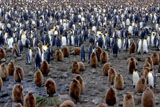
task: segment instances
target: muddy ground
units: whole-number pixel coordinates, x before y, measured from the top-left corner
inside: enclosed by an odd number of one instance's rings
[[[107,78],[108,77],[103,75],[102,70],[103,65],[99,62],[97,68],[91,68],[87,62],[89,61],[85,61],[86,70],[85,71],[80,73],[83,78],[84,78],[85,86],[85,90],[83,94],[81,96],[80,102],[75,105],[78,107],[95,107],[100,103],[105,103],[104,101],[106,90],[112,85],[108,82]],[[109,62],[111,62],[115,68],[117,72],[122,74],[124,79],[125,86],[124,90],[117,90],[117,94],[118,98],[117,104],[114,106],[117,107],[122,106],[123,96],[124,96],[126,92],[132,92],[134,96],[136,107],[141,107],[141,95],[143,94],[137,93],[135,92],[135,88],[133,88],[132,83],[132,75],[127,73],[129,72],[128,71],[126,61],[128,57],[134,56],[138,61],[138,68],[139,74],[142,70],[142,68],[146,57],[151,55],[154,50],[155,49],[150,49],[148,54],[141,55],[135,54],[129,55],[129,53],[127,52],[121,51],[118,57],[113,57],[111,52],[108,52],[109,56]],[[54,79],[56,83],[57,87],[57,95],[59,95],[62,100],[63,101],[71,98],[68,96],[70,83],[72,79],[76,75],[71,72],[72,61],[75,60],[80,61],[80,56],[71,55],[67,58],[66,59],[65,57],[63,62],[57,62],[55,58],[55,53],[52,60],[51,59],[50,67],[50,71],[49,75],[44,77],[44,81],[48,78],[50,77]],[[10,60],[14,60],[15,61],[15,65],[23,67],[25,74],[24,79],[21,84],[23,84],[24,88],[24,94],[25,96],[28,92],[32,92],[36,95],[40,95],[47,96],[44,85],[41,87],[37,87],[33,82],[33,76],[35,71],[33,62],[31,65],[26,65],[26,59],[25,61],[26,55],[26,50],[25,48],[21,57],[14,57],[11,53],[11,51],[7,50],[7,57],[5,63],[8,64]],[[16,84],[13,79],[13,76],[9,76],[8,80],[4,81],[4,85],[1,91],[0,92],[0,107],[6,106],[7,107],[11,107],[13,103],[12,100],[12,88],[14,84]],[[155,94],[156,103],[156,107],[160,107],[160,77],[156,77],[156,86],[153,90]],[[154,72],[158,73],[158,66],[154,66]],[[88,59],[88,55],[86,52],[86,59]],[[73,47],[70,47],[71,52],[73,49]],[[86,43],[85,43],[87,48],[88,48],[88,44]]]

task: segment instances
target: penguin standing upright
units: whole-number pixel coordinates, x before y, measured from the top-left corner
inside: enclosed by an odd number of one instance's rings
[[[148,53],[148,46],[147,39],[144,39],[143,42],[143,53]]]
[[[139,79],[139,75],[137,71],[134,70],[133,73],[133,86],[135,87]]]
[[[80,60],[83,62],[85,62],[85,49],[84,45],[82,45],[80,51]]]
[[[148,74],[148,85],[153,88],[154,88],[154,80],[152,72],[150,71]]]
[[[60,37],[62,38],[62,46],[66,46],[67,44],[67,40],[65,36]]]
[[[142,44],[142,40],[140,38],[138,41],[138,51],[137,49],[139,55],[141,52]]]
[[[30,64],[31,64],[32,60],[32,50],[29,46],[27,53],[27,62],[25,63]]]
[[[119,48],[117,42],[117,40],[115,40],[113,44],[112,50],[113,54],[113,56],[117,57],[118,55]]]
[[[34,56],[35,69],[40,69],[41,63],[42,59],[41,61],[41,56],[39,50],[40,49],[37,49],[35,57]]]

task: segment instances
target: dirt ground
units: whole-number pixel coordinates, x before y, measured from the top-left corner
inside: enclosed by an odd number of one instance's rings
[[[108,82],[107,78],[108,77],[103,75],[102,70],[103,65],[99,62],[97,68],[91,68],[89,64],[85,61],[86,70],[85,71],[80,73],[80,74],[83,78],[85,83],[85,89],[84,93],[80,96],[80,102],[76,104],[76,107],[95,107],[100,103],[105,103],[104,100],[107,89],[112,85]],[[117,94],[118,98],[117,104],[114,106],[117,107],[122,106],[123,100],[123,98],[126,92],[130,92],[133,93],[136,105],[136,107],[141,107],[141,98],[142,94],[138,93],[135,92],[135,88],[132,85],[132,75],[128,73],[127,64],[126,62],[127,58],[131,57],[131,56],[135,57],[138,61],[138,68],[139,74],[141,74],[142,68],[146,57],[151,55],[154,50],[150,49],[148,54],[140,54],[142,55],[135,54],[129,55],[129,53],[127,52],[121,51],[118,57],[113,57],[112,53],[108,51],[109,57],[109,62],[111,62],[115,68],[118,74],[119,73],[123,75],[125,87],[124,90],[117,90]],[[56,83],[57,87],[57,95],[59,95],[62,100],[63,101],[69,99],[70,99],[69,94],[69,88],[72,78],[76,75],[71,72],[72,61],[76,60],[80,62],[80,56],[71,55],[67,58],[66,59],[65,57],[63,62],[57,62],[55,58],[55,53],[50,64],[50,71],[49,75],[44,77],[44,81],[50,77],[54,79]],[[16,67],[17,66],[19,66],[23,67],[25,74],[24,79],[21,84],[23,84],[24,88],[24,94],[25,96],[28,92],[32,92],[36,95],[40,95],[47,96],[44,85],[41,87],[37,87],[33,82],[33,76],[35,71],[33,62],[31,65],[26,65],[26,48],[23,52],[22,56],[20,57],[15,58],[11,53],[11,51],[7,50],[7,57],[5,63],[8,64],[10,60],[14,59]],[[13,76],[9,76],[8,80],[4,81],[4,85],[1,91],[0,92],[0,107],[11,107],[12,103],[12,88],[14,84],[16,84],[13,79]],[[156,81],[156,86],[153,90],[155,94],[156,103],[156,107],[160,107],[160,77],[158,76],[157,76]],[[154,66],[154,72],[158,75],[158,66]],[[88,50],[88,45],[86,42],[85,44]],[[86,52],[86,59],[88,59],[88,55]],[[70,47],[71,52],[73,49],[73,47]]]

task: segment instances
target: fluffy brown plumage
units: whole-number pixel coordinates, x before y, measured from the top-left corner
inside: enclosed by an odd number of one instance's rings
[[[73,79],[70,85],[69,94],[71,98],[73,98],[76,102],[80,100],[81,88],[81,86],[78,80],[74,78]]]
[[[67,46],[63,46],[62,49],[62,50],[64,57],[69,57],[70,53],[69,48]]]
[[[145,62],[144,66],[143,64],[143,70],[144,68],[148,68],[152,69],[152,68],[149,62]]]
[[[108,70],[108,80],[112,85],[114,82],[115,78],[117,74],[115,69],[112,67]]]
[[[109,61],[107,64],[106,62],[103,66],[103,74],[106,76],[108,76],[108,69],[109,71],[110,67],[112,67],[112,65]]]
[[[142,103],[142,107],[155,107],[155,96],[153,92],[150,88],[145,88],[147,89],[143,92],[141,101]]]
[[[108,53],[106,51],[102,51],[101,56],[100,54],[100,59],[101,63],[105,63],[108,62]]]
[[[145,61],[146,62],[148,62],[153,70],[153,61],[151,57],[147,57]]]
[[[15,70],[15,65],[13,60],[11,60],[8,65],[8,73],[9,75],[13,75]]]
[[[77,75],[75,78],[78,80],[81,86],[81,93],[85,92],[84,91],[84,81],[82,77],[80,76],[82,75]]]
[[[61,107],[76,107],[73,101],[69,100],[67,100],[63,102],[60,106]]]
[[[117,74],[114,81],[114,88],[119,89],[117,90],[122,90],[124,87],[124,83],[123,76],[121,74]]]
[[[102,50],[98,45],[96,48],[96,53],[98,61],[100,61],[100,56],[102,52]]]
[[[8,79],[8,70],[5,63],[2,63],[0,66],[0,76],[4,81],[7,77]]]
[[[153,52],[152,57],[153,63],[154,65],[158,65],[159,63],[159,54],[155,52]]]
[[[62,50],[61,49],[57,49],[56,52],[56,60],[59,61],[63,61],[64,60],[64,56]]]
[[[78,62],[79,66],[79,70],[81,71],[85,71],[85,66],[83,62]]]
[[[2,48],[0,48],[0,60],[4,58],[6,58],[6,51]]]
[[[127,61],[129,73],[132,74],[133,72],[137,67],[136,68],[137,63],[136,59],[132,57],[130,58],[128,58]]]
[[[143,68],[143,72],[142,70],[143,75],[147,81],[148,77],[148,73],[152,70],[148,67]]]
[[[24,77],[24,72],[22,68],[17,66],[15,69],[14,74],[14,78],[15,82],[21,82],[22,79],[23,81]]]
[[[36,107],[36,100],[35,96],[31,93],[28,93],[25,98],[24,101],[24,107]]]
[[[90,58],[90,66],[96,68],[98,63],[98,60],[95,52],[92,52]]]
[[[54,93],[55,95],[56,91],[56,85],[55,81],[51,78],[50,78],[48,79],[47,79],[45,83],[46,89],[46,91],[49,96],[53,96]]]
[[[73,61],[72,64],[72,73],[80,73],[80,67],[78,62],[77,61]]]
[[[74,47],[74,55],[80,55],[80,47]]]
[[[136,88],[136,92],[140,93],[144,93],[142,92],[146,89],[147,85],[146,79],[143,77],[141,77],[138,81],[135,88]]]
[[[123,103],[123,107],[135,107],[135,104],[133,95],[130,93],[126,93],[125,97],[124,95]]]
[[[0,78],[0,91],[2,89],[3,85],[3,81],[1,77]]]
[[[108,107],[106,104],[102,103],[100,104],[98,104],[97,107]]]
[[[137,43],[133,42],[130,47],[129,52],[129,54],[136,53],[136,48],[137,50],[136,44]]]
[[[50,71],[50,69],[47,61],[43,61],[41,65],[41,68],[40,69],[43,75],[48,75],[48,74]]]
[[[37,70],[34,74],[34,82],[37,86],[41,86],[43,83],[43,75],[41,71],[39,70]]]
[[[116,90],[114,88],[110,87],[107,91],[106,94],[105,99],[106,105],[107,103],[110,107],[111,106],[115,105],[117,101],[117,97]]]
[[[17,43],[15,43],[12,50],[12,54],[18,56],[20,55],[20,51]]]
[[[15,84],[17,85],[14,85],[12,92],[13,101],[18,102],[22,102],[24,97],[23,88],[24,87],[20,84]]]

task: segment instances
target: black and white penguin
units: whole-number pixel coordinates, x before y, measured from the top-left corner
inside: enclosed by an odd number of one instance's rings
[[[83,44],[80,49],[80,60],[83,62],[85,62],[85,48]]]
[[[27,51],[27,55],[26,59],[27,61],[26,62],[27,64],[31,64],[32,60],[32,49],[29,47]]]
[[[36,51],[35,58],[34,56],[35,69],[40,69],[41,65],[41,60],[42,62],[41,55],[38,47]]]
[[[119,48],[117,42],[117,40],[115,40],[113,44],[112,50],[113,54],[113,56],[117,57],[118,56]]]

